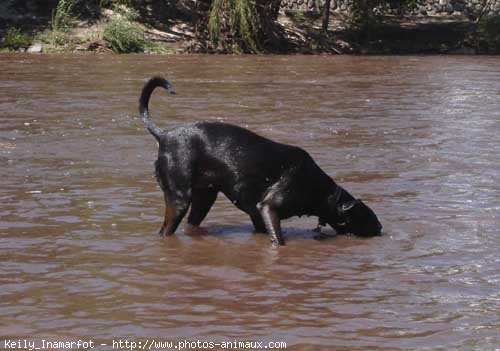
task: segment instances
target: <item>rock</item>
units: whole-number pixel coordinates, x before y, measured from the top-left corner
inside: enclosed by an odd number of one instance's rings
[[[105,52],[107,48],[106,49],[106,44],[104,41],[100,40],[96,40],[90,42],[79,45],[76,48],[77,51],[88,51]]]
[[[41,43],[36,43],[32,45],[25,51],[28,53],[41,53],[43,49],[43,47]]]

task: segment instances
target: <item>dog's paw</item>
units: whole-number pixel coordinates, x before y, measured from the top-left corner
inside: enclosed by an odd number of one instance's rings
[[[187,223],[184,229],[184,233],[187,235],[197,236],[200,235],[205,235],[209,234],[208,230],[203,227],[192,225]]]

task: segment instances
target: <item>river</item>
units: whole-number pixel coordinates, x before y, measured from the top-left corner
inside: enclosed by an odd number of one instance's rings
[[[113,340],[195,342],[284,342],[288,350],[492,350],[500,346],[500,63],[497,57],[209,56],[171,56],[43,55],[1,54],[0,65],[0,337],[6,340],[52,341],[93,340],[99,349],[109,350]],[[273,248],[265,235],[253,233],[249,218],[221,196],[203,224],[210,234],[199,237],[187,236],[182,230],[165,240],[156,235],[164,212],[163,199],[153,174],[157,148],[154,138],[145,131],[137,112],[138,98],[144,81],[156,73],[166,76],[178,92],[175,96],[156,90],[149,105],[154,121],[165,129],[188,121],[217,120],[239,125],[278,141],[304,147],[327,173],[351,193],[363,199],[377,214],[384,227],[382,237],[364,239],[344,235],[315,241],[315,218],[293,218],[283,223],[287,246]]]

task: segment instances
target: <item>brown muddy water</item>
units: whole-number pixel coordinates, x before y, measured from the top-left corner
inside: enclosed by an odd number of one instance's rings
[[[96,349],[109,350],[113,340],[216,342],[286,342],[286,350],[492,350],[500,348],[500,140],[500,60],[492,57],[343,57],[101,56],[85,55],[32,56],[16,54],[0,56],[0,349],[6,349],[5,340],[51,341],[93,340]],[[169,128],[187,121],[220,120],[240,125],[273,139],[305,148],[332,177],[374,209],[384,226],[384,236],[368,239],[340,236],[321,241],[314,240],[315,218],[294,218],[283,223],[287,246],[273,249],[265,235],[252,233],[250,219],[221,197],[204,222],[209,235],[191,238],[181,231],[165,240],[157,236],[163,213],[162,195],[152,174],[157,145],[137,117],[137,101],[143,82],[154,74],[165,74],[179,93],[175,97],[158,90],[152,97],[151,112],[158,125]],[[152,349],[169,349],[154,343]]]

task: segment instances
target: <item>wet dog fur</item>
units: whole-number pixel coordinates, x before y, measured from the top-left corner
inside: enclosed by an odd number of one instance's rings
[[[216,199],[219,192],[223,193],[235,206],[249,215],[256,231],[268,233],[273,244],[284,245],[280,221],[289,217],[305,215],[318,217],[321,225],[329,224],[338,233],[350,233],[360,236],[371,236],[380,235],[382,227],[375,213],[360,200],[355,198],[340,186],[319,167],[307,152],[300,148],[275,142],[238,126],[217,122],[201,122],[186,124],[167,130],[159,129],[151,119],[148,107],[151,94],[156,87],[161,87],[172,93],[176,93],[169,82],[161,77],[153,77],[144,85],[139,104],[139,111],[147,129],[159,143],[158,158],[155,163],[156,177],[163,192],[166,207],[164,221],[159,233],[163,236],[172,235],[176,230],[189,209],[188,224],[195,228],[203,221]]]

